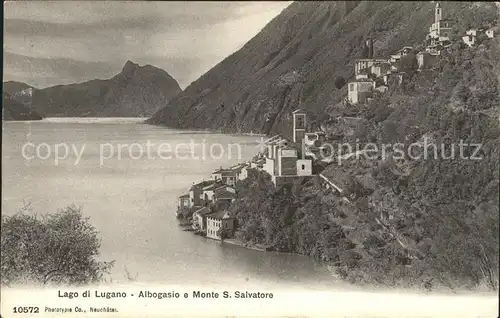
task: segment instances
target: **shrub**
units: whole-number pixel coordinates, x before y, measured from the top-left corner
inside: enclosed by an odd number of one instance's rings
[[[346,84],[346,80],[341,76],[340,76],[336,78],[334,83],[336,88],[339,89],[340,89]]]
[[[1,259],[2,284],[27,283],[27,282],[44,284],[53,283],[57,284],[76,285],[100,282],[115,262],[109,262],[99,261],[95,258],[99,255],[100,241],[97,230],[88,223],[88,219],[83,217],[80,209],[70,206],[61,211],[41,217],[29,215],[24,212],[2,218],[1,245],[2,254]]]

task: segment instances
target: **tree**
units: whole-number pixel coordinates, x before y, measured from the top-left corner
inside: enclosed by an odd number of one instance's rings
[[[341,89],[345,84],[346,83],[345,79],[341,76],[338,76],[335,80],[334,84],[337,89]]]
[[[413,52],[411,52],[401,58],[400,63],[400,71],[406,72],[411,74],[412,73],[416,72],[418,68],[418,62],[416,56]]]
[[[370,50],[367,44],[366,46],[366,43],[363,43],[362,48],[361,54],[361,58],[370,58]]]
[[[115,262],[100,261],[96,259],[99,255],[100,241],[97,230],[88,222],[88,218],[83,217],[80,208],[70,206],[61,211],[41,217],[30,215],[22,211],[12,216],[2,217],[1,248],[2,252],[1,259],[1,282],[6,285],[18,283],[58,284],[75,285],[101,282],[104,274],[108,273]]]
[[[231,237],[231,231],[229,229],[222,227],[220,227],[217,232],[216,234],[223,240]]]

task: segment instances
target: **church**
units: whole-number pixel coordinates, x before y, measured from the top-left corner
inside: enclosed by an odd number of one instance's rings
[[[452,30],[452,25],[451,20],[443,18],[443,12],[441,6],[439,2],[437,2],[435,8],[434,17],[435,15],[434,23],[430,26],[429,31],[426,38],[426,51],[432,54],[439,54],[441,49],[450,46],[451,44],[450,38]]]
[[[292,182],[295,178],[302,177],[312,176],[312,160],[305,157],[306,118],[306,114],[304,110],[298,109],[292,113],[293,116],[292,141],[280,135],[273,136],[266,141],[267,149],[263,170],[270,174],[272,178],[272,182],[277,186],[287,183]]]

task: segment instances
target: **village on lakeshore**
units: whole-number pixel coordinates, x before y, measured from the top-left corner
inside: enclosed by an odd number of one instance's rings
[[[249,170],[255,170],[264,172],[270,175],[272,182],[276,187],[292,182],[298,178],[307,178],[313,176],[311,154],[305,146],[314,146],[315,142],[324,137],[323,132],[306,133],[306,113],[300,109],[293,112],[293,138],[290,140],[278,134],[268,139],[265,143],[267,148],[263,153],[259,153],[250,161],[242,163],[226,168],[221,167],[213,172],[211,179],[192,184],[188,194],[181,195],[178,199],[177,217],[185,219],[191,219],[192,230],[209,238],[219,240],[231,237],[236,229],[236,219],[230,215],[227,209],[237,196],[235,186],[238,181],[245,180],[248,176]]]
[[[224,240],[232,238],[237,226],[237,219],[228,212],[228,208],[236,198],[236,183],[248,178],[250,169],[269,174],[275,187],[292,183],[298,179],[305,179],[316,176],[324,187],[342,196],[343,189],[332,180],[321,174],[313,174],[313,164],[317,161],[329,164],[333,157],[325,158],[318,155],[320,153],[325,154],[321,145],[326,139],[326,133],[322,131],[308,132],[306,111],[298,109],[292,113],[293,123],[290,139],[278,134],[265,141],[266,149],[255,156],[252,160],[226,168],[221,167],[213,172],[211,178],[193,184],[187,193],[178,198],[177,218],[187,220],[192,231],[205,237],[217,240]],[[416,71],[420,72],[433,66],[438,61],[442,51],[451,46],[452,21],[444,18],[441,6],[437,1],[434,11],[434,22],[430,27],[422,50],[418,52],[413,46],[405,46],[387,58],[374,58],[373,40],[367,40],[368,58],[358,59],[354,62],[354,79],[347,82],[349,92],[343,102],[345,106],[360,104],[371,100],[376,92],[385,93],[391,85],[401,85],[406,74],[401,68],[401,60],[411,54],[415,56],[418,67]],[[467,46],[472,47],[480,43],[480,39],[491,39],[494,35],[494,29],[484,27],[467,30],[461,39]],[[343,160],[352,157],[355,153],[349,153],[342,156]],[[343,201],[349,201],[348,197],[343,197]]]

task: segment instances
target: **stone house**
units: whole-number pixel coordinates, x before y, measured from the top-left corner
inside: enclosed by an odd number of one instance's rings
[[[219,169],[215,170],[212,174],[212,178],[217,182],[221,182],[221,183],[233,186],[235,185],[238,178],[239,171],[238,169],[234,169],[228,168],[230,169],[223,169],[221,166]]]
[[[384,64],[390,62],[386,59],[382,59],[378,58],[379,59],[372,58],[368,58],[370,59],[356,59],[354,63],[354,75],[356,76],[363,70],[369,70],[373,65],[380,64]]]
[[[220,187],[219,187],[215,190],[213,198],[214,198],[214,202],[222,203],[223,202],[230,203],[234,201],[236,197],[236,192],[233,186],[225,185]]]
[[[421,70],[426,69],[431,67],[437,62],[439,55],[438,53],[434,53],[426,51],[422,51],[418,53],[417,52],[416,59],[417,57],[418,69]]]
[[[466,35],[462,37],[463,42],[470,47],[471,47],[477,44],[477,40],[479,36],[483,35],[486,37],[490,39],[494,37],[494,31],[491,27],[491,29],[480,28],[478,29],[470,29],[466,31]]]
[[[191,187],[189,191],[189,207],[200,206],[200,207],[205,205],[203,189],[206,187],[211,185],[215,183],[215,180],[206,180],[193,184]]]
[[[369,98],[373,97],[373,91],[375,88],[375,81],[370,79],[358,79],[348,83],[348,102],[352,104],[356,104],[364,102]]]
[[[246,180],[244,179],[248,178],[248,170],[251,169],[251,165],[252,164],[248,163],[241,169],[239,176],[238,174],[238,180]]]
[[[185,194],[178,197],[178,208],[189,208],[189,204],[190,200],[189,194]]]
[[[221,240],[221,236],[219,235],[219,231],[221,228],[228,232],[230,236],[233,234],[236,228],[236,219],[230,216],[227,211],[220,211],[214,213],[208,214],[206,217],[207,226],[206,227],[206,237],[214,239]]]
[[[194,212],[192,218],[192,229],[197,230],[205,232],[207,227],[207,220],[206,216],[213,212],[207,207],[202,207]]]

